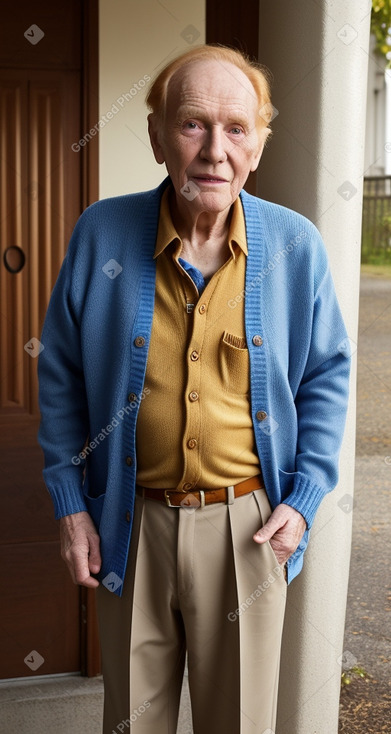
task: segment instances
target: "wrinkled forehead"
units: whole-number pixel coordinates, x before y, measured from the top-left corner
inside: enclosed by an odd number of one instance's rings
[[[250,80],[239,68],[232,64],[215,60],[199,60],[187,64],[176,71],[168,83],[167,92],[167,107],[176,108],[182,105],[191,104],[197,101],[226,104],[232,103],[233,100],[250,109],[257,106],[258,101],[256,92]]]

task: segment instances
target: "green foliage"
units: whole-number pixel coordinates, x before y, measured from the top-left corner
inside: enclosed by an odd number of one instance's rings
[[[361,666],[355,666],[350,669],[346,671],[342,672],[341,679],[341,685],[342,687],[346,686],[350,684],[354,678],[360,678],[364,679],[369,677],[369,675]]]
[[[361,251],[361,262],[365,263],[381,265],[391,263],[391,178],[387,177],[380,177],[376,179],[365,179],[364,187]]]
[[[363,231],[362,237],[361,256],[361,264],[384,265],[391,265],[391,247],[385,248],[386,247],[376,248],[373,245],[373,237],[371,232]]]
[[[388,68],[391,68],[391,0],[372,0],[371,27],[371,32],[376,36],[376,48],[379,53],[386,58]]]

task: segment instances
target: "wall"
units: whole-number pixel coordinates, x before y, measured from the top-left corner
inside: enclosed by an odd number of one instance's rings
[[[390,157],[387,153],[386,143],[390,136],[390,133],[387,138],[386,115],[387,97],[385,73],[385,69],[386,63],[384,58],[375,52],[375,39],[371,35],[371,42],[368,69],[368,79],[366,125],[365,154],[365,162],[364,164],[366,176],[380,176],[385,175],[386,158]]]
[[[385,175],[391,176],[391,69],[387,69],[385,74],[386,84],[386,133],[385,156]]]
[[[147,109],[144,103],[146,92],[146,78],[155,76],[168,61],[192,46],[205,42],[205,0],[143,0],[139,3],[132,0],[100,0],[99,24],[100,28],[99,53],[100,57],[99,86],[100,103],[99,138],[100,172],[99,176],[100,198],[150,189],[157,185],[166,175],[165,168],[155,163],[149,144],[146,119]]]

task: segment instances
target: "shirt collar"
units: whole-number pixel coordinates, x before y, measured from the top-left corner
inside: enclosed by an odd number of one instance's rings
[[[163,192],[161,201],[159,219],[154,258],[158,257],[166,248],[169,244],[176,240],[179,247],[181,241],[179,236],[173,223],[170,210],[169,201],[171,187],[169,185]],[[238,246],[247,256],[248,252],[245,222],[243,208],[239,196],[233,203],[231,209],[231,219],[229,227],[228,239],[228,243],[234,259],[236,259],[236,250]]]

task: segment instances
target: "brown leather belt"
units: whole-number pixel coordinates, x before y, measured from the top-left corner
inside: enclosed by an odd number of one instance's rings
[[[214,489],[195,489],[188,491],[173,489],[146,488],[136,485],[136,490],[137,494],[145,498],[160,501],[165,503],[170,507],[180,508],[199,507],[215,503],[227,503],[229,498],[229,487]],[[264,488],[263,478],[260,474],[233,486],[233,496],[236,498],[260,488]]]

